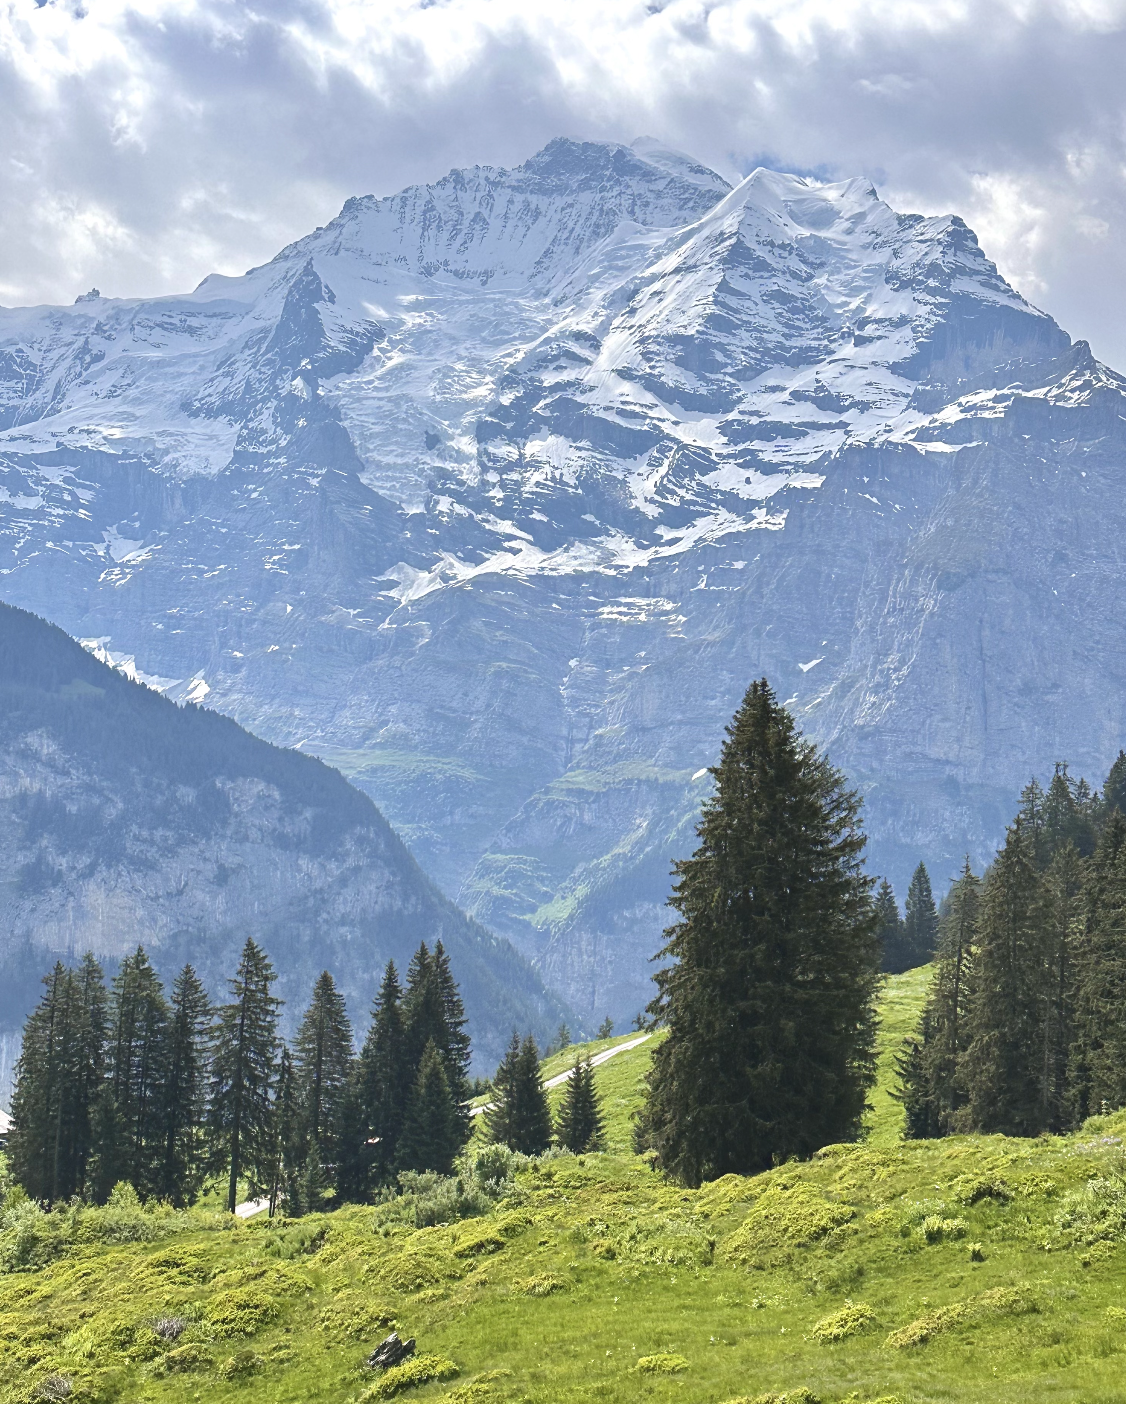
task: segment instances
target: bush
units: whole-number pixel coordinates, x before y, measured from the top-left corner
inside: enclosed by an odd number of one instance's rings
[[[218,1372],[221,1378],[228,1380],[238,1380],[247,1378],[262,1371],[264,1367],[264,1362],[253,1350],[244,1349],[228,1359],[221,1365]]]
[[[935,1337],[957,1327],[972,1324],[991,1317],[1020,1315],[1038,1310],[1035,1303],[1027,1294],[1019,1289],[998,1287],[965,1301],[952,1303],[915,1320],[888,1336],[885,1345],[892,1348],[906,1348],[924,1344]]]
[[[343,1295],[322,1311],[319,1319],[320,1329],[330,1336],[359,1340],[368,1339],[381,1330],[395,1325],[395,1316],[386,1305]]]
[[[814,1340],[824,1343],[833,1343],[864,1332],[871,1329],[875,1325],[876,1319],[872,1309],[866,1304],[846,1302],[845,1306],[836,1312],[823,1318],[814,1325],[811,1335]]]
[[[66,1251],[67,1240],[61,1215],[45,1212],[40,1205],[24,1197],[16,1197],[15,1202],[3,1212],[3,1228],[0,1232],[0,1271],[7,1272],[25,1271],[42,1267]]]
[[[196,1343],[189,1343],[171,1350],[164,1354],[153,1369],[154,1375],[161,1376],[189,1373],[209,1368],[213,1363],[213,1357],[204,1347]]]
[[[493,1400],[496,1396],[492,1384],[498,1380],[511,1377],[512,1371],[505,1369],[497,1369],[480,1375],[470,1382],[446,1395],[443,1404],[474,1404],[481,1400]]]
[[[800,1385],[797,1389],[780,1393],[770,1393],[753,1397],[749,1396],[743,1396],[727,1401],[726,1404],[820,1404],[820,1398],[807,1388]],[[876,1404],[890,1404],[886,1400]]]
[[[1072,1193],[1064,1197],[1057,1219],[1058,1227],[1071,1238],[1090,1245],[1102,1241],[1119,1239],[1126,1235],[1126,1178],[1118,1174],[1090,1179],[1082,1191]]]
[[[960,1218],[948,1219],[935,1215],[929,1215],[924,1218],[919,1230],[927,1245],[962,1238],[966,1231],[966,1222]]]
[[[829,1201],[810,1187],[799,1184],[789,1189],[774,1185],[762,1195],[739,1228],[726,1240],[725,1251],[729,1260],[749,1266],[766,1266],[796,1248],[808,1246],[825,1238],[851,1221],[856,1213],[849,1205]]]
[[[246,1288],[237,1288],[219,1293],[206,1305],[204,1319],[214,1335],[221,1338],[252,1335],[277,1318],[278,1310],[274,1302],[260,1292]]]
[[[658,1375],[665,1375],[679,1373],[688,1369],[689,1363],[684,1357],[677,1354],[664,1353],[640,1357],[633,1368],[637,1372]]]
[[[356,1404],[368,1404],[372,1401],[388,1399],[405,1390],[436,1381],[445,1381],[456,1377],[459,1372],[457,1366],[445,1357],[424,1354],[416,1356],[386,1371],[379,1381],[362,1392]]]
[[[542,1275],[520,1280],[513,1283],[514,1290],[524,1295],[532,1297],[545,1297],[559,1291],[566,1290],[567,1284],[559,1278],[549,1275]]]

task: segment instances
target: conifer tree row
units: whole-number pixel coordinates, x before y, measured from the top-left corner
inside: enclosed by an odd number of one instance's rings
[[[125,958],[107,994],[101,968],[91,955],[73,970],[60,963],[44,978],[44,996],[27,1022],[16,1074],[10,1159],[15,1176],[33,1198],[50,1203],[77,1197],[104,1203],[116,1183],[127,1181],[141,1197],[188,1205],[198,1197],[208,1176],[220,1176],[229,1211],[244,1193],[266,1196],[273,1210],[298,1214],[346,1200],[361,1200],[405,1169],[449,1171],[468,1138],[469,1041],[461,998],[442,944],[415,952],[404,992],[392,962],[385,970],[369,1031],[358,1059],[343,998],[327,971],[319,976],[290,1051],[277,1036],[280,1001],[272,994],[274,972],[263,950],[247,940],[225,1004],[214,1010],[190,964],[177,974],[169,998],[143,948]]]
[[[899,1056],[900,1090],[908,1136],[936,1136],[958,1131],[1000,1132],[1025,1136],[1077,1126],[1089,1114],[1126,1106],[1126,817],[1126,755],[1120,753],[1099,796],[1059,763],[1046,792],[1035,780],[1022,791],[1020,806],[997,857],[981,881],[966,866],[943,905],[935,974],[918,1030]]]

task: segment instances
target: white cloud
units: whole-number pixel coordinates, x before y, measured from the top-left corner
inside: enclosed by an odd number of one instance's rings
[[[385,193],[461,164],[518,162],[558,134],[627,141],[649,132],[734,175],[760,162],[836,176],[867,174],[897,207],[962,213],[1009,277],[1102,356],[1126,366],[1126,0],[537,0],[89,0],[87,9],[64,0],[0,0],[0,295],[6,301],[68,301],[93,283],[117,296],[183,289],[213,270],[238,272],[330,217],[350,194]]]

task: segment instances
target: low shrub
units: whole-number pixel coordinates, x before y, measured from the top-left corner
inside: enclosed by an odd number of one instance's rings
[[[1072,1240],[1091,1245],[1101,1241],[1117,1240],[1126,1236],[1126,1177],[1118,1174],[1091,1178],[1082,1190],[1065,1195],[1056,1222],[1061,1231]]]
[[[865,1332],[873,1328],[876,1323],[875,1314],[867,1304],[847,1302],[840,1310],[823,1318],[814,1325],[811,1335],[814,1340],[824,1343],[833,1343]]]
[[[741,1226],[725,1241],[724,1250],[728,1260],[747,1266],[766,1266],[786,1256],[794,1249],[808,1246],[824,1239],[850,1222],[856,1214],[850,1205],[830,1201],[808,1186],[799,1183],[791,1188],[775,1186],[765,1192],[756,1203]]]
[[[153,1375],[162,1376],[190,1373],[210,1368],[214,1362],[213,1357],[204,1346],[193,1342],[174,1348],[163,1355],[153,1368]]]
[[[260,1373],[264,1367],[264,1362],[260,1356],[250,1349],[244,1349],[226,1360],[219,1368],[218,1374],[223,1380],[234,1381],[248,1378],[253,1375]]]
[[[961,1326],[973,1324],[992,1317],[1021,1315],[1038,1310],[1034,1301],[1022,1289],[999,1287],[964,1301],[952,1303],[917,1319],[887,1336],[885,1346],[898,1349],[923,1345],[936,1336]]]
[[[496,1392],[493,1384],[500,1379],[511,1378],[512,1372],[506,1369],[498,1369],[482,1374],[463,1386],[456,1388],[444,1397],[443,1404],[476,1404],[476,1401],[496,1399]]]
[[[756,1396],[742,1396],[726,1401],[726,1404],[821,1404],[820,1397],[803,1385],[795,1389],[781,1393],[769,1393]]]
[[[278,1314],[278,1308],[272,1300],[259,1291],[249,1288],[237,1288],[219,1293],[207,1303],[204,1313],[204,1321],[214,1335],[220,1338],[252,1335],[274,1320]]]
[[[332,1337],[360,1340],[369,1338],[381,1330],[395,1325],[395,1316],[385,1304],[343,1295],[322,1311],[319,1320],[320,1329]]]
[[[660,1353],[647,1356],[640,1357],[632,1369],[637,1372],[656,1375],[666,1375],[680,1373],[689,1368],[689,1361],[679,1354]]]
[[[532,1297],[545,1297],[557,1292],[566,1290],[567,1285],[562,1279],[549,1275],[531,1277],[514,1282],[513,1286],[516,1291],[524,1295]]]
[[[411,1358],[399,1365],[387,1370],[379,1381],[363,1391],[357,1400],[357,1404],[368,1404],[372,1401],[388,1399],[405,1390],[433,1382],[439,1382],[456,1378],[459,1372],[458,1367],[447,1358],[430,1354],[423,1354]]]
[[[935,1215],[927,1215],[918,1228],[926,1244],[933,1244],[962,1238],[965,1234],[967,1226],[964,1220],[958,1218],[950,1219]]]

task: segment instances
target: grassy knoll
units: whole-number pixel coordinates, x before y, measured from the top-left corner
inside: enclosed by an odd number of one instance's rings
[[[517,1162],[470,1217],[440,1223],[452,1187],[420,1187],[408,1199],[295,1221],[232,1223],[225,1215],[142,1210],[125,1197],[110,1208],[39,1215],[26,1206],[6,1209],[0,1237],[0,1401],[60,1397],[71,1380],[71,1400],[339,1404],[391,1397],[397,1378],[376,1376],[362,1362],[393,1321],[416,1340],[434,1378],[395,1397],[452,1404],[576,1404],[580,1401],[710,1403],[780,1397],[831,1404],[1117,1404],[1126,1399],[1126,1160],[1126,1113],[1116,1113],[1068,1137],[1023,1141],[990,1136],[904,1144],[883,1124],[867,1144],[825,1148],[815,1159],[750,1178],[730,1177],[693,1193],[668,1184],[628,1153]],[[598,1072],[616,1148],[627,1144],[629,1115],[651,1044],[608,1061]],[[887,993],[908,1002],[908,976]]]

